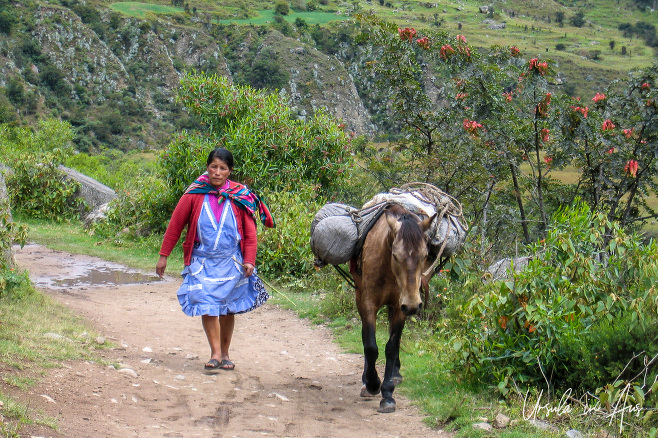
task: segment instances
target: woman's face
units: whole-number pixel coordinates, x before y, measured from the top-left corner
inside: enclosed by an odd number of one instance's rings
[[[208,165],[207,170],[210,184],[216,188],[221,188],[225,183],[229,176],[231,171],[226,163],[222,160],[218,158],[214,158],[212,162]]]

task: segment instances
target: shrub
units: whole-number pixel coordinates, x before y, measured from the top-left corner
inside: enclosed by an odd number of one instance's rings
[[[276,3],[275,8],[275,14],[284,15],[288,15],[290,11],[290,7],[288,3],[285,1],[280,1]]]
[[[653,241],[643,246],[638,235],[626,235],[617,224],[610,223],[602,214],[592,213],[587,206],[577,203],[574,207],[561,209],[554,216],[552,226],[545,240],[537,243],[532,248],[532,260],[524,271],[514,275],[513,280],[489,285],[485,291],[474,296],[464,305],[462,313],[465,323],[465,331],[453,339],[453,345],[466,369],[479,379],[496,384],[503,393],[507,392],[514,381],[518,384],[542,384],[548,376],[554,376],[576,367],[572,360],[580,360],[577,355],[560,355],[558,348],[570,339],[600,339],[596,331],[613,321],[629,319],[628,328],[642,327],[657,316],[658,299],[653,280],[658,276],[658,249]],[[560,380],[549,382],[551,386],[560,385]]]
[[[264,275],[274,277],[293,277],[302,278],[312,272],[314,257],[310,248],[310,226],[316,212],[324,205],[324,201],[317,195],[315,186],[305,185],[293,192],[285,191],[265,191],[265,199],[276,221],[276,228],[265,230],[259,237],[258,255],[259,269]]]
[[[81,185],[76,181],[69,178],[63,170],[57,169],[61,160],[56,150],[54,153],[45,153],[38,157],[33,154],[23,154],[17,159],[9,163],[13,170],[7,181],[10,198],[15,211],[26,215],[30,217],[58,221],[79,217],[85,206],[84,200],[76,195]]]
[[[84,201],[76,195],[81,184],[69,178],[58,167],[72,151],[70,144],[73,134],[69,124],[61,121],[49,119],[40,121],[37,131],[33,131],[22,128],[6,128],[0,131],[0,140],[5,148],[3,157],[7,165],[13,170],[7,178],[7,186],[11,202],[15,210],[31,217],[55,220],[60,220],[77,217],[84,208]]]
[[[271,94],[248,87],[230,85],[225,77],[192,73],[183,78],[178,97],[207,130],[194,141],[191,134],[186,134],[185,142],[192,145],[196,140],[199,144],[193,146],[195,151],[205,150],[203,161],[212,147],[221,146],[230,150],[236,158],[236,173],[244,178],[240,181],[249,185],[258,191],[264,188],[271,190],[293,190],[306,184],[319,185],[320,192],[327,193],[340,186],[345,179],[346,172],[351,166],[350,141],[340,125],[320,109],[306,121],[297,120],[287,102],[277,94]],[[172,184],[189,184],[190,178],[174,169],[165,169],[168,178]],[[183,169],[177,164],[175,169]]]
[[[107,217],[107,222],[95,225],[95,231],[103,235],[111,236],[119,232],[129,237],[137,238],[148,236],[155,232],[164,232],[179,197],[175,197],[162,179],[152,176],[147,176],[134,181],[133,188],[118,191],[118,198],[112,201]]]
[[[556,348],[557,364],[552,380],[557,387],[568,388],[580,387],[584,391],[593,391],[619,379],[628,381],[641,374],[645,366],[643,352],[650,356],[658,354],[658,321],[651,321],[644,325],[637,326],[631,313],[622,313],[612,321],[602,320],[594,324],[588,332],[580,336],[568,336],[557,340]],[[647,381],[652,382],[658,372],[654,370],[648,377]]]

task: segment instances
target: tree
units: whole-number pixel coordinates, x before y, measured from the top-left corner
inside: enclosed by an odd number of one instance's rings
[[[585,23],[584,14],[584,12],[580,11],[578,11],[575,15],[570,18],[570,22],[572,26],[577,27],[583,27]]]
[[[368,29],[368,43],[372,44],[371,67],[391,111],[390,120],[400,128],[400,138],[383,159],[373,151],[366,157],[370,167],[385,188],[414,180],[432,183],[461,200],[467,207],[469,215],[485,236],[490,233],[490,241],[514,242],[520,230],[525,242],[529,242],[536,232],[543,233],[546,225],[545,187],[547,183],[544,172],[547,166],[542,156],[546,135],[550,94],[546,93],[548,64],[537,59],[524,63],[517,48],[494,47],[483,55],[467,44],[463,36],[451,37],[444,33],[428,32],[421,37],[413,28],[398,29],[373,17],[363,17],[374,29]],[[436,98],[430,101],[425,88],[428,75],[437,78],[433,88]],[[531,174],[521,174],[521,167],[530,165]],[[510,233],[502,239],[493,238],[498,233]],[[529,228],[534,222],[539,224],[536,230]],[[517,205],[516,211],[510,207],[510,201]]]
[[[288,15],[290,11],[290,9],[289,4],[285,1],[280,1],[276,3],[275,8],[275,14],[284,15]]]
[[[658,169],[658,158],[655,153],[658,148],[658,111],[656,83],[658,79],[657,64],[635,72],[627,81],[613,83],[606,91],[594,95],[591,106],[575,102],[561,117],[564,138],[560,147],[573,163],[582,169],[580,179],[573,187],[572,198],[583,197],[594,210],[605,212],[610,220],[618,222],[624,227],[658,217],[658,213],[648,203],[649,197],[658,195],[658,186],[655,180]]]
[[[561,11],[557,11],[559,12],[556,12],[555,17],[556,22],[562,27],[565,16],[565,13]]]
[[[167,169],[167,179],[179,194],[203,167],[206,154],[214,146],[220,145],[232,151],[240,168],[235,169],[244,178],[248,178],[251,186],[257,189],[266,188],[273,190],[294,190],[297,186],[305,184],[317,185],[320,190],[325,192],[339,187],[351,162],[350,139],[339,124],[321,111],[316,112],[307,122],[297,120],[282,97],[245,86],[229,85],[228,78],[191,72],[182,79],[179,97],[184,106],[205,126],[204,132],[195,133],[183,132],[169,145],[162,158],[163,166]],[[200,152],[190,157],[191,163],[181,164],[177,161],[183,156],[188,156],[188,146]]]

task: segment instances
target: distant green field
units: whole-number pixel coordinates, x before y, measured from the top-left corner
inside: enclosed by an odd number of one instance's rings
[[[145,18],[149,14],[176,14],[184,12],[184,9],[169,6],[137,2],[118,2],[110,5],[111,8],[118,12],[141,19]],[[328,23],[332,21],[343,20],[345,17],[333,12],[299,12],[291,11],[288,15],[283,16],[284,19],[292,23],[298,18],[303,19],[308,25],[320,24],[320,25]],[[274,10],[258,10],[258,17],[242,19],[227,19],[214,21],[223,24],[256,25],[265,25],[274,21]]]
[[[138,18],[145,18],[149,14],[176,14],[184,12],[183,8],[178,8],[169,6],[136,2],[120,2],[111,4],[110,7],[118,12]]]
[[[303,19],[308,25],[321,24],[325,24],[332,21],[343,20],[347,17],[336,14],[337,13],[321,12],[299,12],[291,11],[288,15],[282,16],[286,21],[293,22],[298,18]],[[222,24],[257,25],[264,25],[273,22],[274,12],[273,10],[258,10],[259,17],[243,19],[233,19],[219,20],[218,22]]]

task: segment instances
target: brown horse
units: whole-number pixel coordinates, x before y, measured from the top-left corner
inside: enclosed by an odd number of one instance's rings
[[[392,396],[395,386],[401,382],[399,351],[401,336],[407,316],[414,315],[421,309],[422,303],[420,293],[422,273],[426,266],[428,255],[428,242],[425,233],[434,217],[422,220],[416,215],[397,205],[393,204],[388,207],[368,233],[353,272],[356,289],[356,303],[362,322],[362,338],[365,359],[361,395],[365,397],[377,395],[381,390],[382,398],[378,412],[388,413],[395,411],[395,401]],[[378,349],[376,339],[376,322],[378,310],[385,305],[388,307],[389,339],[385,348],[386,363],[383,383],[379,378],[375,365],[378,355]]]

